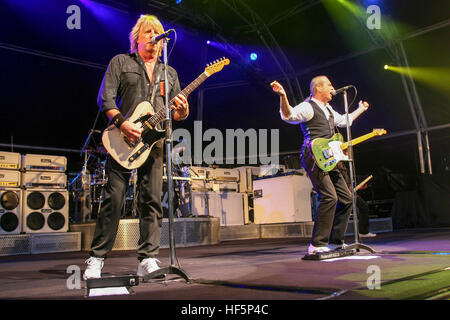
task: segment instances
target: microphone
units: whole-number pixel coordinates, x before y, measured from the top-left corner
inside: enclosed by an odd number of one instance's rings
[[[172,29],[169,29],[169,30],[159,35],[152,38],[151,41],[152,44],[155,44],[164,38],[168,37],[170,33],[174,32],[176,30]]]
[[[334,90],[331,92],[333,96],[337,95],[339,93],[347,90],[355,86],[351,85],[348,85],[348,86],[343,87],[336,90]]]

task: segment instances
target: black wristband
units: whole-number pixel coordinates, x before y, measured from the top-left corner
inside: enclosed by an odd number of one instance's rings
[[[120,129],[121,124],[125,121],[125,120],[122,114],[120,113],[117,114],[117,115],[112,118],[112,122],[116,127]]]

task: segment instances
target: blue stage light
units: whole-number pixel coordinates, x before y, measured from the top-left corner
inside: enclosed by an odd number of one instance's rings
[[[179,4],[183,1],[181,0],[177,0],[176,3],[177,4]]]
[[[210,40],[207,40],[206,43],[208,45],[211,43]]]
[[[257,60],[258,59],[258,55],[255,53],[251,53],[250,55],[250,59],[253,61]]]

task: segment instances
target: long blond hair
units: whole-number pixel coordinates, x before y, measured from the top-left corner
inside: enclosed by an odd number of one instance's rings
[[[138,48],[137,40],[142,27],[148,25],[155,29],[159,34],[164,33],[164,29],[161,23],[156,16],[152,15],[141,15],[132,29],[129,35],[130,45],[130,52],[133,53],[137,52]],[[160,56],[162,51],[162,46],[159,42],[158,56]]]

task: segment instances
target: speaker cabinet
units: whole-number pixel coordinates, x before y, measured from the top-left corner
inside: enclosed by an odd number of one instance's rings
[[[6,188],[0,190],[0,235],[15,234],[19,234],[21,231],[22,191],[22,190],[18,188]]]
[[[259,224],[300,222],[312,221],[311,204],[311,199],[310,195],[313,187],[309,179],[306,175],[288,175],[279,177],[267,178],[253,181],[254,197],[254,223]]]
[[[22,224],[24,233],[40,233],[63,232],[68,232],[68,211],[69,213],[68,191],[59,189],[30,189],[23,192],[23,219]]]
[[[220,219],[220,226],[244,225],[244,211],[243,194],[230,192],[221,193],[209,192],[191,192],[191,198],[190,202],[191,208],[191,214],[194,216],[212,216]]]

